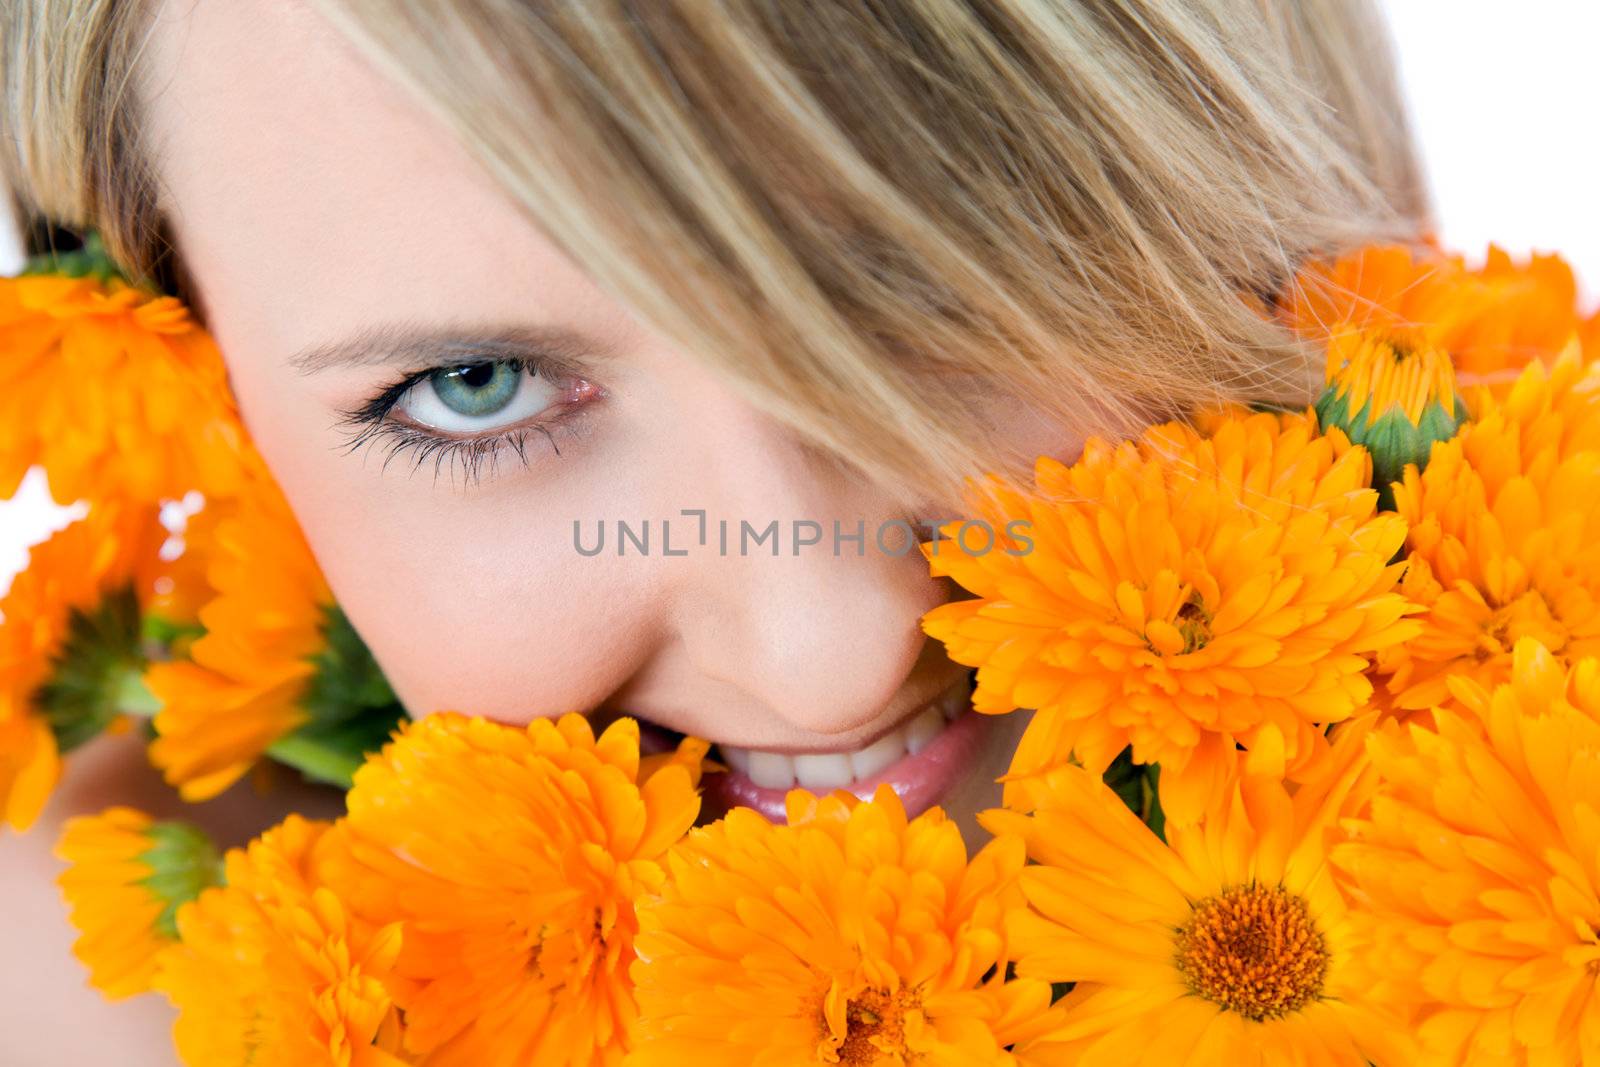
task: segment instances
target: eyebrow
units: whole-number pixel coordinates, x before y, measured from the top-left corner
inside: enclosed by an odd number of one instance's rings
[[[604,353],[604,345],[565,329],[526,327],[467,329],[401,325],[371,326],[341,340],[308,346],[289,358],[288,364],[307,376],[338,367],[395,366],[415,370],[517,360],[540,370],[585,371]]]

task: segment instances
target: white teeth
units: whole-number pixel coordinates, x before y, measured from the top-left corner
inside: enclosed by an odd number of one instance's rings
[[[748,750],[734,748],[730,746],[720,746],[721,759],[734,770],[748,775],[750,767],[750,754]]]
[[[790,756],[783,754],[749,750],[747,774],[757,786],[774,789],[787,789],[795,784],[794,763]]]
[[[843,787],[855,780],[856,775],[852,768],[850,755],[842,753],[796,755],[793,759],[795,777],[798,785],[808,789],[831,789]]]
[[[912,720],[906,728],[906,745],[909,752],[916,755],[941,733],[947,724],[941,711],[937,706],[930,706]]]
[[[849,759],[856,779],[866,779],[876,775],[901,758],[907,751],[905,740],[905,729],[902,725],[866,747],[850,755]]]
[[[963,684],[946,693],[940,698],[938,705],[946,721],[953,721],[971,707],[971,691],[967,685]]]
[[[856,752],[790,755],[739,748],[725,744],[718,746],[722,759],[732,770],[747,775],[756,786],[772,789],[787,789],[796,786],[813,790],[830,790],[875,777],[906,755],[919,753],[941,734],[947,724],[969,707],[969,695],[965,687],[957,687],[956,691],[923,708],[915,717]]]

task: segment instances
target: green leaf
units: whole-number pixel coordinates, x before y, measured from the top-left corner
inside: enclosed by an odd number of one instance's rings
[[[1160,769],[1159,765],[1148,765],[1141,779],[1141,817],[1159,839],[1165,842],[1165,816],[1159,800],[1159,785]]]
[[[368,754],[380,750],[406,714],[366,645],[337,605],[326,606],[323,625],[324,646],[311,660],[317,669],[302,706],[311,718],[305,725],[273,744],[267,751],[274,758],[298,770],[312,780],[349,788],[353,774]]]
[[[1103,774],[1103,780],[1134,813],[1159,837],[1164,840],[1164,814],[1160,806],[1158,789],[1159,767],[1153,764],[1147,765],[1133,762],[1131,748],[1125,748],[1116,758]]]
[[[313,658],[317,671],[304,704],[314,720],[321,722],[333,722],[348,719],[353,711],[399,706],[395,695],[372,654],[338,605],[325,605],[323,626],[324,646]]]
[[[60,275],[73,278],[92,277],[104,283],[127,280],[111,259],[98,232],[90,231],[83,236],[81,248],[63,252],[48,252],[29,257],[22,271],[22,275]]]

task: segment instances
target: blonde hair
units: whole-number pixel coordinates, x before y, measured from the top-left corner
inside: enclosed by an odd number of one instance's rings
[[[1381,19],[1356,0],[558,0],[319,0],[323,10],[375,64],[446,122],[530,217],[595,279],[813,444],[907,493],[1025,462],[993,413],[1023,403],[1073,428],[1111,434],[1220,401],[1303,403],[1320,369],[1252,299],[1278,290],[1305,258],[1374,240],[1415,238],[1427,228],[1427,206]],[[10,0],[4,33],[6,166],[29,208],[73,227],[97,227],[123,264],[148,274],[171,268],[151,162],[140,149],[135,67],[143,21],[133,0]]]

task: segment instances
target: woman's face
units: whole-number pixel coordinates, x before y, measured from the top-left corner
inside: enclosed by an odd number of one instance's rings
[[[879,489],[823,460],[597,287],[528,222],[423,109],[373,72],[306,6],[274,0],[166,4],[143,62],[151,143],[179,246],[225,358],[250,431],[287,494],[338,599],[414,715],[449,708],[516,723],[571,710],[618,713],[715,741],[738,772],[709,787],[708,806],[752,802],[774,815],[790,780],[819,790],[889,776],[915,808],[939,801],[959,815],[991,804],[1022,716],[945,718],[940,708],[965,708],[966,674],[919,631],[919,616],[952,594],[894,527],[876,544],[880,523],[951,514],[949,505],[908,517]],[[619,522],[649,545],[619,541]],[[776,519],[778,542],[754,540]]]

